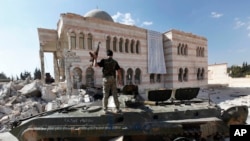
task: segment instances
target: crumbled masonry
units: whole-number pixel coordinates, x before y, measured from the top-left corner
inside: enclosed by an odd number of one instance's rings
[[[62,82],[49,84],[45,84],[40,81],[42,80],[32,80],[29,78],[25,79],[27,80],[21,81],[22,80],[0,83],[0,124],[1,122],[0,129],[0,133],[10,131],[9,123],[18,119],[23,119],[43,112],[52,110],[57,108],[61,108],[70,105],[81,103],[87,101],[91,101],[94,95],[98,96],[101,92],[99,89],[92,88],[84,89],[79,89],[77,95],[66,95],[66,82]]]

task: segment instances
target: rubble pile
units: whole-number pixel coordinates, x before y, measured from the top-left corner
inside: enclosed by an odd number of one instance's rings
[[[45,84],[40,81],[42,80],[32,80],[28,77],[23,81],[12,81],[4,83],[0,83],[0,132],[8,132],[11,128],[10,123],[16,120],[27,118],[38,114],[44,112],[52,110],[57,108],[61,108],[65,107],[69,105],[77,104],[83,102],[89,102],[93,99],[91,93],[96,93],[96,91],[89,89],[79,89],[77,95],[66,95],[66,82],[62,82],[49,84]]]

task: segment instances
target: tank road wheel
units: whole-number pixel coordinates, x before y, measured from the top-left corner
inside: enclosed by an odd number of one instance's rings
[[[185,137],[178,137],[173,140],[174,141],[195,141],[193,139]]]
[[[215,136],[211,136],[204,138],[202,138],[198,141],[227,141],[225,137],[216,135]]]

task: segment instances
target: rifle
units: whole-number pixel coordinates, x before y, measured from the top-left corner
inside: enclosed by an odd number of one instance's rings
[[[94,60],[94,56],[95,54],[96,58],[98,57],[99,49],[100,46],[98,46],[102,43],[100,42],[99,41],[96,49],[94,52],[89,52],[90,56],[90,62],[92,62],[92,67],[93,65]]]

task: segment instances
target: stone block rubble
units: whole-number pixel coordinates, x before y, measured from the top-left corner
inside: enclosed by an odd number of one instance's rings
[[[27,118],[38,114],[44,112],[52,110],[58,108],[62,108],[66,106],[80,103],[85,102],[90,102],[94,100],[94,93],[100,95],[102,91],[93,89],[95,88],[87,89],[82,89],[78,90],[77,94],[71,95],[66,95],[66,82],[62,82],[49,84],[45,84],[40,81],[42,80],[32,80],[28,77],[25,81],[12,81],[4,83],[0,83],[0,133],[4,132],[8,132],[11,128],[10,123],[16,120]]]

